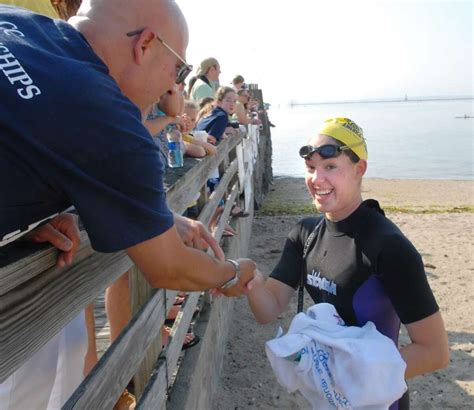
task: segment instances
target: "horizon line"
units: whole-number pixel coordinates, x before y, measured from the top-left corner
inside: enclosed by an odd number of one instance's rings
[[[334,104],[342,104],[365,103],[370,103],[393,102],[411,102],[430,101],[453,100],[474,100],[474,95],[469,96],[465,95],[457,96],[422,96],[408,97],[406,94],[405,97],[372,98],[365,99],[343,100],[318,101],[314,102],[300,102],[293,100],[289,101],[288,105],[293,106],[315,105]]]

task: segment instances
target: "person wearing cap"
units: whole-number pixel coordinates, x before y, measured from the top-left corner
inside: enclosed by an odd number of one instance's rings
[[[361,183],[367,168],[368,152],[362,129],[348,118],[330,118],[299,152],[305,163],[306,171],[305,181],[315,206],[321,214],[301,220],[289,233],[280,260],[266,281],[259,271],[252,291],[247,295],[250,306],[258,322],[268,323],[274,320],[284,311],[298,286],[303,285],[315,303],[327,302],[333,305],[346,324],[350,326],[362,326],[369,321],[373,322],[379,332],[388,337],[398,346],[398,338],[401,322],[405,325],[411,342],[398,350],[407,365],[405,375],[407,379],[425,373],[434,371],[447,365],[449,358],[447,336],[438,306],[428,283],[420,254],[394,223],[387,219],[377,200],[370,199],[363,201],[361,193]],[[389,409],[408,409],[409,402],[407,393]]]
[[[190,80],[188,94],[193,101],[198,102],[202,99],[208,97],[214,98],[214,96],[219,86],[219,77],[221,72],[219,63],[216,58],[211,57],[203,60],[199,66],[195,77]]]

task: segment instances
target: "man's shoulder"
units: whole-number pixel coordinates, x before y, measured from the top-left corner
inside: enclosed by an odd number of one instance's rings
[[[73,27],[67,23],[59,20],[54,20],[28,11],[4,6],[0,10],[0,56],[2,63],[0,67],[0,86],[6,94],[11,94],[15,99],[30,100],[43,100],[54,101],[53,94],[60,94],[65,98],[86,97],[102,89],[101,84],[105,86],[112,80],[108,74],[108,70],[106,66],[94,52],[83,36]]]

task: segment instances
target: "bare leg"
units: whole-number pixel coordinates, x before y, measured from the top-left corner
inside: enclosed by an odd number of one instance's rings
[[[131,319],[128,271],[126,272],[120,277],[106,290],[105,301],[106,310],[110,325],[110,337],[112,343],[115,340],[123,329]]]
[[[222,206],[218,206],[220,207],[217,207],[216,211],[210,221],[208,227],[209,231],[212,232],[217,227],[219,219],[224,210],[224,207]]]
[[[87,332],[88,340],[88,348],[85,359],[84,370],[84,376],[87,376],[88,374],[98,361],[96,341],[95,328],[95,322],[93,310],[94,310],[94,304],[92,303],[86,307],[85,312],[85,320]]]

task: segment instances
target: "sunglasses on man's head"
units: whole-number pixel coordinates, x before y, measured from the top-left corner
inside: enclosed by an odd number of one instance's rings
[[[180,84],[184,82],[186,78],[193,70],[193,66],[188,64],[185,60],[166,43],[158,34],[154,33],[157,40],[175,56],[182,63],[177,70],[175,82],[176,84]],[[125,34],[130,37],[141,34],[145,29],[139,29]]]
[[[331,144],[327,144],[319,146],[320,147],[315,147],[311,145],[306,145],[300,148],[299,153],[300,157],[307,160],[311,158],[314,153],[318,153],[323,159],[327,159],[336,157],[340,155],[342,151],[349,150],[354,147],[361,145],[364,142],[360,142],[355,144],[339,146]]]

